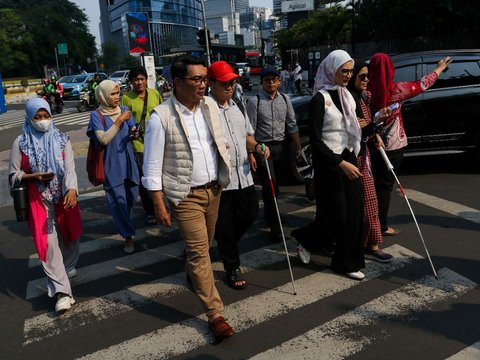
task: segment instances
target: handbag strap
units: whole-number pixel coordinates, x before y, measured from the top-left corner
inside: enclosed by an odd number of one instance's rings
[[[138,130],[141,135],[143,135],[144,134],[146,125],[145,124],[145,120],[147,112],[148,98],[148,89],[145,89],[145,94],[144,99],[143,108],[139,125],[139,129]]]
[[[102,125],[105,131],[105,119],[103,114],[98,110],[96,110],[99,115],[101,119]]]

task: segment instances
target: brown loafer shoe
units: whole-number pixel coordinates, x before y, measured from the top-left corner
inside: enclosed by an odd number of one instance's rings
[[[215,320],[209,321],[209,328],[211,332],[212,332],[216,339],[223,339],[232,336],[234,333],[233,329],[230,326],[222,316],[219,316],[214,319]]]

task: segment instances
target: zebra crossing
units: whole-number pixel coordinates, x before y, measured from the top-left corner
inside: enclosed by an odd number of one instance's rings
[[[56,125],[68,125],[72,126],[74,125],[79,126],[77,125],[83,126],[88,125],[90,114],[90,112],[85,112],[79,113],[76,108],[65,108],[62,114],[57,114],[53,115],[53,119]],[[10,110],[5,113],[0,114],[0,131],[5,130],[12,128],[18,127],[22,127],[24,122],[25,110]]]
[[[296,281],[297,295],[293,295],[283,245],[264,241],[266,231],[260,218],[241,241],[251,245],[241,254],[242,267],[250,285],[245,291],[232,290],[222,284],[223,266],[219,260],[213,261],[214,275],[226,306],[223,314],[237,333],[218,345],[208,330],[207,321],[185,278],[183,270],[183,244],[176,226],[168,229],[154,227],[139,229],[136,242],[137,250],[132,256],[121,253],[123,239],[117,235],[106,236],[80,243],[80,259],[96,256],[102,259],[77,268],[78,274],[72,281],[73,292],[77,302],[70,311],[58,317],[53,311],[35,312],[23,322],[23,346],[24,350],[41,348],[45,344],[80,333],[87,337],[80,352],[76,351],[72,358],[87,359],[166,359],[170,358],[269,359],[344,359],[372,349],[379,343],[395,336],[395,326],[405,326],[416,321],[436,305],[455,302],[479,288],[477,283],[446,267],[438,269],[439,280],[434,279],[423,256],[400,244],[392,244],[384,249],[395,256],[394,262],[383,264],[367,261],[365,270],[366,280],[360,282],[332,273],[328,267],[330,259],[315,255],[311,264],[305,267],[296,257],[294,239],[287,238],[288,253],[291,258]],[[29,281],[24,298],[37,303],[46,297],[46,279],[42,276]],[[444,355],[442,359],[463,360],[478,359],[480,339],[478,342]],[[315,207],[306,202],[302,203],[297,199],[298,207],[286,213],[287,217],[301,216],[312,217]],[[138,280],[121,280],[98,295],[85,296],[100,283],[112,283],[126,274]],[[278,337],[271,338],[265,328],[287,326]],[[30,255],[29,268],[40,274],[40,264],[35,255]],[[107,228],[111,223],[109,219],[99,217],[97,221]],[[266,281],[265,273],[276,276]],[[110,333],[108,339],[102,336],[107,329]],[[255,343],[257,347],[249,347],[247,343]],[[213,254],[216,246],[213,242]]]

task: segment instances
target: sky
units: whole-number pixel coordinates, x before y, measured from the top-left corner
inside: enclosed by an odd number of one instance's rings
[[[99,24],[100,20],[99,7],[99,0],[70,0],[77,4],[79,8],[83,9],[88,17],[90,22],[89,27],[90,32],[96,39],[97,48],[100,48],[100,37]],[[273,8],[273,4],[272,0],[249,0],[250,6],[254,6],[265,7]]]

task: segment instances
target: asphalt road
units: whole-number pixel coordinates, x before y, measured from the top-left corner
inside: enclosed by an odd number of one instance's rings
[[[394,192],[390,214],[390,223],[402,231],[398,236],[385,238],[382,246],[397,257],[392,264],[367,263],[367,280],[358,282],[331,273],[328,268],[330,259],[320,254],[314,255],[309,265],[304,265],[296,258],[295,243],[289,236],[292,229],[307,224],[314,216],[314,204],[305,199],[302,186],[282,186],[279,201],[280,210],[287,220],[285,231],[297,292],[294,296],[282,245],[270,242],[261,210],[257,220],[240,244],[243,266],[250,286],[241,292],[230,289],[222,282],[223,272],[214,243],[211,253],[219,290],[226,307],[225,314],[238,333],[219,344],[211,338],[199,303],[185,281],[182,241],[176,228],[146,227],[140,204],[133,211],[137,230],[136,251],[133,255],[123,255],[121,238],[117,235],[102,191],[84,193],[80,198],[84,230],[77,276],[72,282],[76,305],[61,317],[53,313],[54,302],[44,294],[45,279],[25,223],[15,222],[12,206],[0,206],[0,311],[2,359],[158,359],[167,358],[190,359],[411,359],[432,359],[471,360],[480,358],[480,336],[478,330],[480,315],[480,195],[480,174],[470,159],[464,156],[405,158],[399,177],[409,198],[439,277],[434,279],[416,228],[405,202],[398,190]],[[0,131],[1,143],[12,140],[7,129]],[[82,158],[77,158],[79,177],[83,176]],[[75,126],[64,124],[65,129]]]

